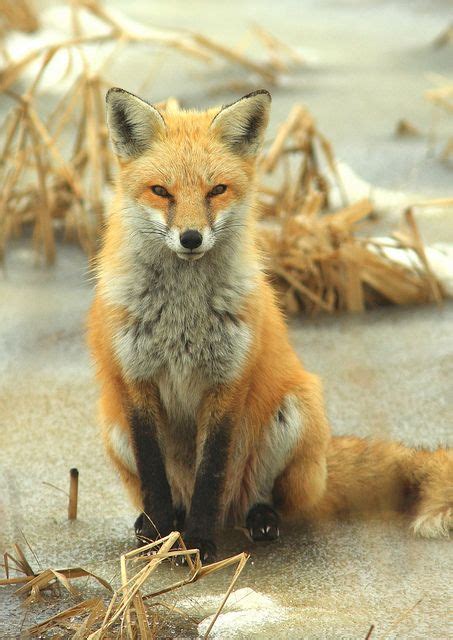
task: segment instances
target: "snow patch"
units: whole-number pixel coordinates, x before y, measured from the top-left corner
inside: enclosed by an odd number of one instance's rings
[[[244,588],[235,591],[231,594],[222,612],[218,618],[210,634],[211,638],[223,639],[244,638],[265,628],[268,624],[284,620],[288,617],[288,609],[276,603],[273,599],[250,588]],[[207,631],[214,617],[214,613],[202,621],[198,626],[198,633],[203,636]]]

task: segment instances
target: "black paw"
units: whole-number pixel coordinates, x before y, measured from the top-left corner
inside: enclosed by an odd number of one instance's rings
[[[143,528],[143,523],[144,515],[142,512],[137,518],[134,523],[134,529],[136,536],[141,535]]]
[[[200,559],[203,564],[210,564],[216,560],[217,551],[216,544],[211,540],[189,535],[188,537],[184,536],[184,542],[188,550],[189,549],[198,549],[200,553]],[[186,559],[182,556],[182,563],[184,564]]]
[[[184,507],[178,507],[174,509],[173,525],[174,525],[172,530],[179,531],[183,531],[186,517],[186,512]],[[142,534],[144,524],[143,526],[145,516],[143,512],[136,519],[134,524],[134,528],[136,535]]]
[[[258,504],[250,509],[246,519],[246,526],[253,541],[272,541],[279,538],[279,516],[273,508],[266,504]]]
[[[141,513],[136,520],[134,524],[134,528],[138,547],[144,546],[169,534],[172,530],[172,525],[167,525],[157,526],[143,513]]]

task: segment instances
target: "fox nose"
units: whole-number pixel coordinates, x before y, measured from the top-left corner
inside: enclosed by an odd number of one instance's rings
[[[200,232],[196,230],[189,229],[180,235],[180,242],[183,247],[187,249],[191,249],[191,250],[195,249],[201,245],[203,240],[202,236]]]

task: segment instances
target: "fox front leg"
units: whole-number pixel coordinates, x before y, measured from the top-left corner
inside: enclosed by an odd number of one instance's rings
[[[136,534],[139,540],[143,544],[150,540],[154,540],[164,536],[171,532],[173,528],[174,512],[172,502],[171,492],[167,478],[163,459],[157,437],[156,423],[150,412],[142,409],[134,409],[131,418],[131,428],[133,443],[143,502],[143,513],[135,523]]]
[[[185,542],[187,547],[199,549],[202,562],[213,562],[216,556],[215,531],[220,512],[226,471],[227,466],[232,424],[230,419],[225,417],[219,421],[209,429],[203,445],[201,458],[198,466],[190,510],[186,521]]]

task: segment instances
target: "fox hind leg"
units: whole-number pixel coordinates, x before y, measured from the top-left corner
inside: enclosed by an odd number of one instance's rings
[[[326,484],[326,451],[330,436],[329,430],[324,413],[321,390],[317,378],[307,374],[300,387],[282,397],[277,410],[273,416],[266,431],[265,444],[259,455],[259,460],[266,460],[266,464],[257,468],[255,502],[249,510],[246,520],[246,525],[253,540],[273,540],[279,537],[279,514],[283,517],[294,517],[318,502],[324,493]]]
[[[320,391],[313,382],[313,390],[311,394],[301,392],[299,398],[301,413],[302,428],[285,468],[276,479],[273,488],[273,502],[278,510],[282,517],[290,519],[308,514],[320,501],[325,494],[327,482],[327,467],[326,456],[330,435],[330,431],[324,413]]]

